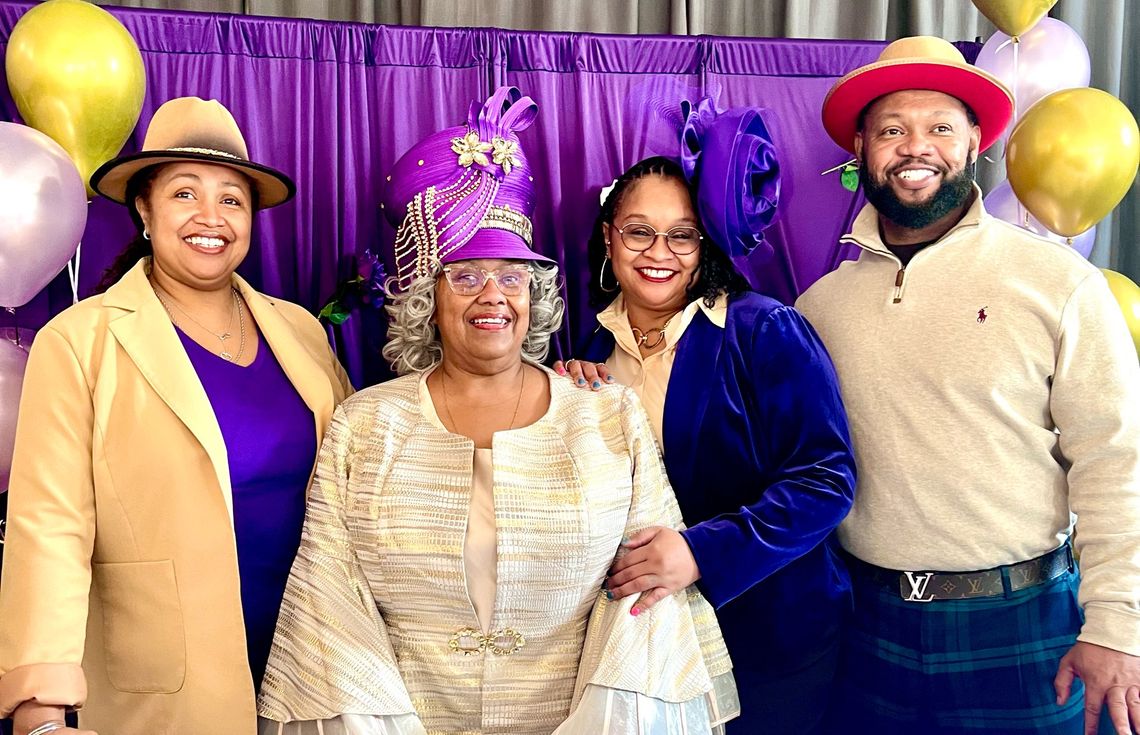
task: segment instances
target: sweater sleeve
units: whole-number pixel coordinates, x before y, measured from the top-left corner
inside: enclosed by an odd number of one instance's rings
[[[1075,544],[1080,560],[1081,581],[1079,597],[1087,618],[1078,639],[1135,655],[1140,655],[1140,370],[1135,349],[1119,309],[1099,272],[1086,277],[1073,292],[1063,312],[1057,339],[1057,355],[1049,406],[1059,433],[1060,448],[1069,468],[1067,475],[1070,507],[1077,516]]]
[[[742,368],[737,372],[748,384],[742,387],[757,466],[754,498],[736,512],[727,513],[695,525],[683,532],[703,577],[699,585],[716,607],[721,607],[784,566],[810,551],[830,534],[850,510],[854,495],[855,470],[846,417],[831,359],[813,329],[794,308],[780,307],[767,314],[753,329],[751,342],[739,345]]]

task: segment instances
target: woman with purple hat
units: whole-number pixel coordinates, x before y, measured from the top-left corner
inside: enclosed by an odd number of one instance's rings
[[[680,163],[662,157],[643,160],[621,176],[604,201],[589,247],[594,301],[608,306],[597,315],[600,326],[578,356],[603,365],[618,382],[632,387],[644,403],[688,529],[650,528],[629,538],[605,585],[618,601],[641,594],[643,605],[694,583],[715,607],[733,663],[740,694],[741,718],[728,725],[729,733],[820,733],[836,669],[840,624],[850,604],[848,576],[833,547],[832,532],[853,503],[854,467],[846,419],[831,361],[811,327],[794,309],[750,291],[730,259],[767,246],[761,233],[776,213],[780,171],[765,124],[756,109],[737,109],[718,114],[707,100],[686,115]],[[581,365],[569,365],[576,378]]]
[[[172,733],[247,735],[256,727],[255,694],[263,675],[284,588],[300,538],[307,488],[324,428],[350,387],[318,321],[300,306],[260,294],[234,272],[251,249],[258,210],[290,200],[295,187],[287,175],[250,160],[244,137],[230,112],[217,101],[187,97],[166,101],[151,118],[141,151],[112,160],[95,172],[90,185],[100,194],[127,207],[138,234],[104,279],[109,289],[62,312],[38,333],[29,360],[17,431],[0,614],[0,717],[13,712],[16,735],[64,732],[64,712],[77,710],[79,725],[109,735]]]
[[[695,589],[680,589],[646,610],[631,599],[613,602],[600,586],[623,538],[648,527],[679,528],[680,516],[645,416],[633,391],[582,392],[539,365],[564,312],[555,265],[532,250],[533,182],[518,136],[536,118],[537,106],[514,89],[503,87],[484,104],[473,104],[466,125],[441,131],[418,143],[395,164],[383,206],[396,227],[397,282],[389,309],[392,321],[384,354],[403,377],[359,392],[336,411],[320,454],[301,547],[289,582],[259,706],[265,735],[475,733],[509,735],[639,735],[717,732],[738,710],[730,665],[711,609]]]

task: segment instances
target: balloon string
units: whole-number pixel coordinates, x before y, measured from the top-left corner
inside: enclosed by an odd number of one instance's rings
[[[1008,128],[1011,132],[1016,125],[1017,119],[1017,92],[1018,70],[1018,52],[1020,40],[1018,36],[1011,36],[997,47],[995,54],[999,52],[1007,46],[1012,44],[1013,64],[1013,82],[1011,92],[1013,107],[1013,112],[1011,122]],[[1004,142],[1000,158],[996,160],[987,155],[982,157],[990,163],[996,163],[1005,160],[1008,147],[1008,135]]]
[[[20,332],[16,318],[16,307],[7,306],[3,309],[12,317],[13,323],[13,332],[14,336],[10,338],[13,343],[17,348],[22,347],[20,339]]]
[[[1011,39],[1013,46],[1013,83],[1011,91],[1013,104],[1013,117],[1012,121],[1015,126],[1018,119],[1018,108],[1017,103],[1019,80],[1019,50],[1020,42],[1018,36],[1013,36]]]
[[[1016,126],[1018,117],[1017,96],[1017,91],[1019,80],[1019,48],[1020,42],[1018,36],[1012,36],[1010,40],[1012,44],[1013,62],[1013,82],[1011,92],[1013,104],[1012,120],[1009,128],[1011,132]],[[1019,197],[1015,196],[1017,206],[1018,218],[1021,219],[1024,215],[1025,226],[1028,230],[1028,212],[1024,209]],[[1008,136],[1003,147],[1002,157],[1004,161],[1008,152],[1009,140]]]
[[[81,242],[77,244],[76,252],[73,260],[69,260],[67,264],[68,274],[70,284],[73,298],[73,304],[78,303],[79,272],[81,255]]]

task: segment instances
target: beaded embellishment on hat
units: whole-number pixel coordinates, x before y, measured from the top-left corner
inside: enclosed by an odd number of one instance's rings
[[[460,259],[463,249],[482,229],[514,234],[519,240],[514,246],[508,237],[501,244],[481,246],[478,257],[501,257],[546,260],[529,250],[533,242],[532,214],[534,207],[533,181],[517,136],[532,124],[537,114],[537,105],[513,87],[502,87],[484,103],[472,104],[466,125],[441,131],[416,144],[395,163],[385,197],[385,211],[397,230],[395,240],[396,274],[401,287],[428,273],[432,262]]]

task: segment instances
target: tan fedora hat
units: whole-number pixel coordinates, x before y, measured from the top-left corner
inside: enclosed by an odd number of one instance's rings
[[[852,152],[859,114],[872,102],[885,95],[904,90],[933,90],[955,97],[968,106],[976,115],[981,132],[980,150],[985,150],[1002,135],[1013,113],[1013,100],[1010,91],[994,76],[966,62],[960,51],[944,39],[928,36],[916,36],[899,39],[885,47],[877,61],[857,69],[838,80],[825,98],[822,111],[823,124],[831,138],[844,149]]]
[[[245,140],[231,113],[217,100],[206,101],[196,97],[182,97],[167,101],[157,109],[150,123],[140,152],[119,157],[104,164],[91,177],[91,188],[117,203],[125,203],[128,182],[139,171],[158,164],[177,162],[204,162],[227,166],[245,174],[258,192],[259,206],[263,208],[273,207],[290,199],[295,194],[295,185],[288,176],[271,168],[250,161]]]

